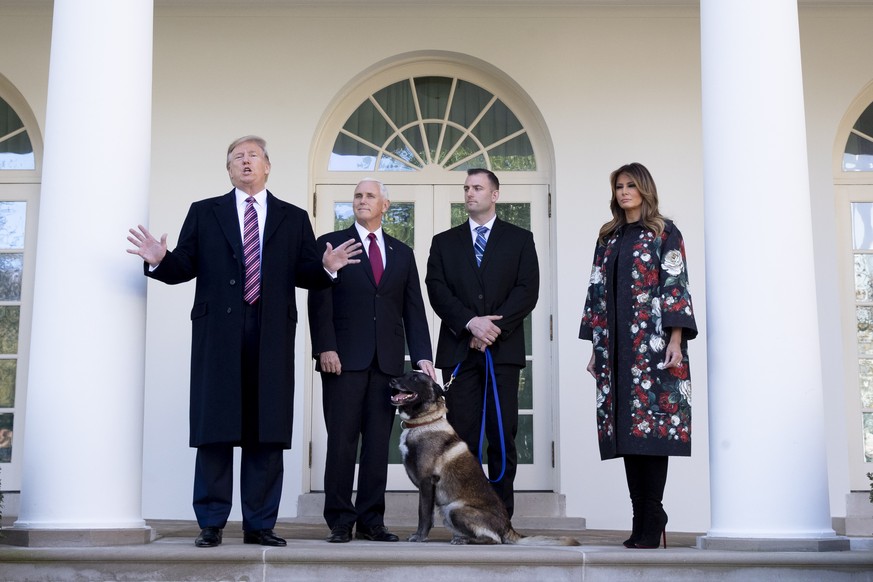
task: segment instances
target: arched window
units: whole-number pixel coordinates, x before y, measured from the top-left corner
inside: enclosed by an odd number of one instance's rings
[[[873,104],[870,104],[856,121],[850,132],[843,154],[842,169],[846,172],[873,172]]]
[[[0,171],[7,170],[35,170],[35,162],[32,144],[23,122],[20,117],[6,101],[0,98]]]
[[[496,171],[536,171],[536,161],[531,143],[526,131],[514,113],[497,97],[485,89],[462,79],[436,76],[421,76],[402,80],[371,94],[350,116],[340,131],[333,146],[328,169],[332,171],[380,171],[403,172],[418,171],[429,165],[439,166],[447,170],[462,171],[474,167],[483,167]]]
[[[34,143],[41,144],[38,135],[32,135],[29,130],[36,128],[36,123],[24,99],[10,83],[0,76],[0,468],[3,476],[2,489],[8,491],[20,490],[20,472],[25,398],[36,235],[36,218],[40,177]]]

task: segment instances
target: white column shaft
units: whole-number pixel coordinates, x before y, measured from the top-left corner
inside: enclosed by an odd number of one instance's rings
[[[812,230],[797,6],[795,0],[701,0],[701,23],[705,196],[705,219],[712,524],[711,537],[815,538],[835,535],[830,525],[822,411],[823,400],[812,242]]]
[[[16,527],[58,529],[143,527],[141,500],[144,351],[145,347],[145,283],[139,263],[127,253],[126,229],[147,217],[150,158],[153,0],[55,0],[47,104],[43,181],[40,200],[34,306],[26,418],[21,507]]]

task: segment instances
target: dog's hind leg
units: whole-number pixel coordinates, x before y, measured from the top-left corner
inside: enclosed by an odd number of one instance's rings
[[[502,543],[501,535],[488,526],[491,516],[488,512],[483,512],[462,504],[450,504],[445,510],[444,517],[445,525],[452,531],[453,537],[451,541],[452,545],[475,544],[498,544]]]
[[[425,542],[433,525],[433,518],[435,498],[435,481],[431,480],[423,480],[419,485],[419,496],[418,527],[416,532],[407,539],[411,542]]]

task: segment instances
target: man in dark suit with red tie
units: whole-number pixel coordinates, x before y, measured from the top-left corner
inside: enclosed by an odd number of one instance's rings
[[[514,510],[514,483],[517,461],[515,439],[518,423],[518,390],[520,371],[526,364],[523,321],[536,305],[539,287],[538,262],[532,233],[502,220],[496,215],[496,204],[499,197],[499,181],[493,173],[484,169],[470,169],[464,185],[465,205],[470,220],[454,228],[434,236],[427,265],[426,284],[431,305],[441,322],[435,363],[446,382],[457,367],[457,375],[446,395],[449,421],[474,454],[478,456],[487,365],[485,351],[487,347],[493,360],[501,414],[499,422],[489,379],[485,430],[488,442],[487,453],[489,478],[511,517]],[[503,465],[499,425],[502,421],[506,471],[498,481]]]
[[[349,240],[319,252],[306,211],[276,198],[265,187],[271,166],[264,139],[248,135],[229,144],[226,168],[234,188],[227,194],[193,203],[182,227],[177,248],[168,252],[165,234],[157,241],[143,225],[129,231],[128,240],[135,246],[127,252],[143,257],[146,276],[174,285],[197,278],[192,312],[192,352],[190,406],[190,446],[197,448],[193,505],[201,532],[194,544],[199,547],[219,546],[231,508],[233,488],[233,447],[242,448],[240,486],[245,543],[281,547],[287,543],[273,532],[281,498],[284,450],[291,447],[294,392],[294,349],[297,315],[295,288],[328,288],[340,267],[358,262],[359,247]]]
[[[344,268],[341,280],[331,288],[309,293],[309,321],[316,368],[321,374],[323,389],[323,407],[328,437],[324,482],[325,498],[324,517],[331,532],[327,542],[338,543],[350,542],[353,526],[358,539],[391,542],[399,539],[384,526],[385,496],[390,438],[395,412],[390,400],[389,380],[404,372],[404,344],[408,345],[411,362],[435,379],[430,338],[413,249],[382,231],[382,217],[390,205],[385,187],[379,181],[366,179],[356,186],[353,201],[355,222],[350,228],[321,236],[317,241],[322,245],[352,239],[363,244],[364,251],[360,263]],[[351,503],[359,436],[361,448],[356,501]]]

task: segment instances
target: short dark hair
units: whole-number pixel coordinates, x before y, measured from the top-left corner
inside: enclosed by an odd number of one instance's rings
[[[474,175],[483,174],[487,176],[494,190],[499,190],[500,186],[499,181],[497,177],[494,173],[489,170],[482,168],[472,168],[467,170],[467,175],[470,176]]]

